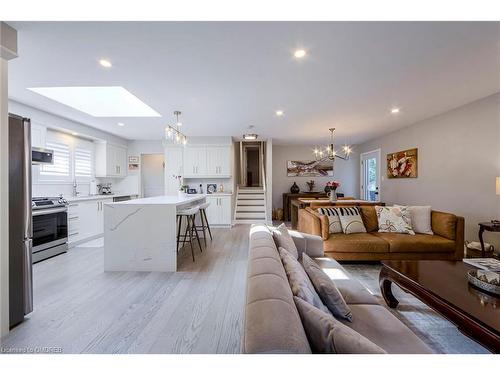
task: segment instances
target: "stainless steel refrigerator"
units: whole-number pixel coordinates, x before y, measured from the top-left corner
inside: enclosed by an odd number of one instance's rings
[[[32,256],[32,234],[31,171],[31,129],[30,120],[16,115],[9,114],[9,294],[10,328],[22,322],[25,316],[33,310]]]

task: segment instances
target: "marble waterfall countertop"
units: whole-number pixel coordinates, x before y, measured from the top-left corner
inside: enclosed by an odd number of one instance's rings
[[[173,205],[178,206],[187,204],[207,198],[205,194],[195,194],[189,195],[168,195],[152,197],[136,199],[127,201],[108,203],[104,204],[115,206],[116,205]]]
[[[74,202],[92,200],[101,200],[108,199],[116,197],[121,197],[128,196],[135,197],[139,195],[136,193],[114,193],[112,194],[103,194],[87,195],[75,196],[77,197],[63,195],[63,198],[68,202]]]

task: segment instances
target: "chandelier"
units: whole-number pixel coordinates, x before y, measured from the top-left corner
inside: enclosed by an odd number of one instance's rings
[[[179,129],[182,125],[182,124],[179,120],[179,116],[181,115],[181,111],[174,111],[174,116],[176,117],[176,121],[174,126],[168,125],[166,126],[165,131],[165,136],[166,140],[174,144],[178,144],[185,145],[187,144],[187,139],[186,135],[182,133]]]
[[[319,148],[317,147],[313,150],[316,160],[324,160],[328,159],[333,161],[335,158],[339,158],[343,160],[348,160],[349,156],[352,152],[352,147],[346,144],[342,147],[342,153],[337,152],[334,147],[335,128],[330,128],[330,144],[324,147]]]

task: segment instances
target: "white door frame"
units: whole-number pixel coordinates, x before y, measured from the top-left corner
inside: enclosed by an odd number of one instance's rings
[[[378,169],[377,177],[378,195],[378,201],[381,201],[381,166],[382,162],[381,157],[381,150],[380,148],[369,151],[360,154],[360,182],[359,186],[360,192],[360,199],[364,199],[364,186],[363,163],[363,157],[368,154],[377,153],[378,158],[379,162],[377,167]]]

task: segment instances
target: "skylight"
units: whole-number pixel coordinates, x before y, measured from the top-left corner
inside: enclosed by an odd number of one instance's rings
[[[120,86],[108,86],[103,87],[47,87],[27,88],[30,90],[41,95],[95,117],[161,117],[161,115],[124,88]]]

